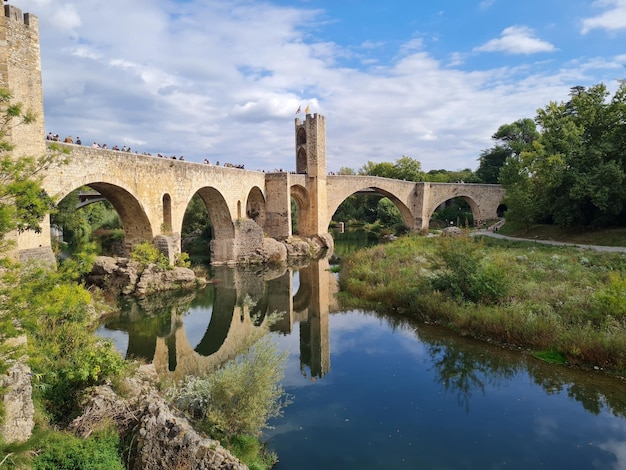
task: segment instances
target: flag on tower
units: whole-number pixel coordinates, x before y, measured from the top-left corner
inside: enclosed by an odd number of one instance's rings
[[[301,106],[299,106],[295,114],[300,114],[301,112]]]
[[[310,108],[308,104],[305,110],[305,114],[308,114],[310,110]]]

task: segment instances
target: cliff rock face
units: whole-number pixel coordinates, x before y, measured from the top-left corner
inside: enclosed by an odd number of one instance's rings
[[[183,468],[197,470],[247,470],[247,466],[242,463],[236,458],[217,441],[202,435],[195,431],[185,417],[170,408],[166,401],[157,394],[152,384],[156,379],[156,373],[151,365],[142,366],[136,378],[128,379],[128,390],[133,391],[129,398],[121,398],[108,386],[95,387],[84,409],[84,413],[71,423],[70,430],[82,437],[87,437],[96,427],[112,422],[123,437],[133,433],[132,441],[133,470],[157,470]]]
[[[184,288],[192,288],[205,282],[203,279],[196,278],[194,273],[190,268],[177,267],[170,270],[164,270],[156,265],[150,264],[144,267],[138,263],[127,258],[115,258],[101,256],[97,257],[91,272],[87,278],[87,282],[103,289],[118,292],[125,295],[132,295],[143,297],[161,291]]]

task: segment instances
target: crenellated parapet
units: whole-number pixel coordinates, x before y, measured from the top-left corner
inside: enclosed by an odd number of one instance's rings
[[[38,27],[38,17],[29,13],[22,13],[21,9],[12,5],[4,5],[4,16],[10,19],[19,23],[23,23],[25,26],[34,27],[36,30]]]
[[[41,138],[44,134],[44,116],[38,20],[37,16],[28,13],[24,14],[19,8],[11,5],[4,5],[4,15],[0,17],[0,86],[9,90],[12,94],[14,103],[22,103],[25,110],[33,112],[38,118],[35,122],[26,126],[13,126],[8,131],[7,137],[11,143],[16,144],[15,152],[19,155],[39,156],[45,154],[45,146]]]

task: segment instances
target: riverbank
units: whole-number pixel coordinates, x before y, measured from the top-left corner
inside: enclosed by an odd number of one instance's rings
[[[528,350],[542,359],[580,367],[604,371],[613,375],[625,376],[626,366],[626,254],[594,252],[573,247],[543,245],[481,237],[432,238],[410,235],[390,244],[382,245],[357,253],[347,258],[342,265],[340,280],[343,301],[348,305],[392,311],[424,321],[440,323],[464,335]]]

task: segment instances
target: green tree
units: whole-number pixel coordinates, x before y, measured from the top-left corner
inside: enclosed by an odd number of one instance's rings
[[[479,160],[479,166],[475,173],[480,180],[480,181],[486,184],[496,184],[500,182],[500,172],[507,159],[513,155],[509,147],[501,145],[495,145],[494,147],[482,151]]]
[[[381,198],[378,202],[376,209],[377,220],[379,220],[383,225],[387,226],[391,226],[397,224],[402,224],[403,220],[401,214],[399,210],[391,200],[385,197],[386,198]]]
[[[14,126],[31,124],[37,118],[32,113],[23,109],[22,105],[13,103],[11,94],[8,90],[0,88],[0,269],[0,296],[3,300],[0,309],[0,370],[3,374],[7,369],[8,362],[15,357],[17,350],[6,345],[4,340],[24,333],[15,317],[17,313],[8,306],[8,292],[18,281],[16,266],[5,254],[12,244],[6,238],[10,232],[22,232],[30,230],[37,232],[41,231],[40,222],[53,206],[53,201],[43,190],[40,183],[42,172],[58,160],[54,155],[39,158],[27,157],[14,158],[13,154],[14,146],[8,141],[8,133]]]
[[[480,183],[481,181],[471,169],[467,168],[459,171],[451,171],[443,169],[431,170],[427,173],[426,172],[424,181],[432,182],[451,183],[458,183],[462,182],[467,183]]]
[[[208,210],[202,198],[196,193],[192,198],[185,212],[183,220],[182,236],[185,237],[198,230],[209,237],[211,229],[210,219]]]
[[[495,146],[482,152],[479,158],[479,166],[476,172],[476,176],[484,183],[494,184],[499,182],[500,171],[508,158],[520,158],[522,152],[530,148],[539,135],[534,121],[528,118],[524,118],[509,124],[501,125],[496,132],[492,135],[492,139],[497,142]]]
[[[539,111],[535,120],[541,129],[541,134],[520,156],[506,160],[511,166],[504,184],[507,190],[507,204],[512,213],[525,213],[527,218],[539,222],[553,223],[563,226],[601,226],[626,224],[626,134],[623,129],[626,118],[626,84],[622,83],[611,99],[604,83],[587,88],[573,87],[569,102],[552,102]],[[530,207],[522,208],[531,201]]]
[[[376,176],[416,182],[424,181],[424,173],[421,168],[421,163],[407,156],[402,156],[394,163],[386,162],[376,163],[369,161],[359,169],[358,175]]]
[[[37,232],[41,230],[40,224],[43,218],[54,206],[53,201],[43,190],[41,186],[42,173],[51,166],[60,162],[59,154],[53,154],[37,158],[33,157],[27,157],[13,158],[14,145],[9,142],[7,135],[11,128],[32,123],[37,118],[34,114],[24,109],[20,103],[12,103],[12,95],[8,90],[0,88],[0,251],[6,250],[5,238],[8,233],[13,231],[22,232],[30,230]]]

